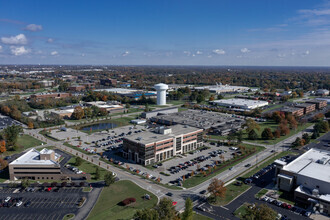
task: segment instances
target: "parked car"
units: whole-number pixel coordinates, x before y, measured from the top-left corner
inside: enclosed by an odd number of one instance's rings
[[[205,194],[206,192],[206,190],[202,190],[201,192],[200,190],[200,194]]]
[[[12,198],[8,196],[9,197],[5,197],[7,198],[4,200],[6,203]]]
[[[21,206],[23,203],[22,201],[18,201],[16,204],[17,207]]]
[[[173,196],[173,193],[169,192],[166,194],[166,195],[170,197]]]

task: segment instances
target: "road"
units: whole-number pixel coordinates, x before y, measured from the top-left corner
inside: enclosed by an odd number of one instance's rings
[[[142,178],[137,175],[133,175],[118,168],[110,165],[98,159],[98,156],[94,155],[88,155],[79,151],[73,149],[64,145],[63,146],[63,141],[56,142],[48,139],[38,133],[43,129],[34,129],[30,130],[24,129],[24,133],[28,134],[34,137],[47,143],[45,146],[54,146],[64,151],[79,157],[112,172],[116,173],[118,178],[125,180],[129,180],[135,183],[141,187],[151,192],[156,195],[159,199],[167,195],[164,195],[169,192],[173,193],[172,199],[178,202],[176,209],[179,211],[183,211],[185,198],[189,197],[193,198],[194,204],[197,204],[200,197],[198,196],[200,191],[207,189],[211,179],[204,182],[194,187],[188,189],[178,190],[169,189],[163,186],[159,185],[155,183]],[[249,168],[244,167],[245,164],[249,163],[253,165],[265,159],[273,154],[271,151],[275,149],[277,151],[282,151],[287,150],[288,146],[297,138],[295,137],[301,136],[304,132],[300,132],[287,139],[280,142],[275,145],[262,145],[266,147],[265,151],[260,152],[255,156],[253,156],[238,164],[234,166],[232,170],[227,170],[219,174],[215,177],[227,182],[231,180]],[[306,129],[312,129],[312,126]]]

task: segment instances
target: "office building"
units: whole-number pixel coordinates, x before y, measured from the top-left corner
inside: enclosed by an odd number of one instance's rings
[[[330,151],[315,149],[312,148],[288,164],[286,162],[279,160],[275,160],[277,178],[276,183],[278,188],[281,190],[294,193],[294,198],[296,202],[304,204],[313,207],[323,214],[330,214]]]
[[[183,154],[194,150],[203,145],[203,141],[202,137],[203,133],[203,129],[200,129],[188,126],[182,125],[177,125],[169,127],[159,127],[152,131],[148,131],[141,133],[135,134],[131,136],[125,137],[123,140],[123,156],[127,159],[131,160],[135,162],[143,165],[147,165],[159,162],[170,158],[178,154]]]
[[[268,102],[266,101],[251,100],[245,99],[240,99],[236,98],[234,99],[230,99],[216,100],[212,102],[215,105],[231,108],[236,108],[241,109],[252,110],[258,108],[263,107],[268,105]]]

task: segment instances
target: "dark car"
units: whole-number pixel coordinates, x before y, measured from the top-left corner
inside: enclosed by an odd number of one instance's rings
[[[166,194],[166,195],[170,197],[173,196],[173,193],[169,192]]]
[[[202,190],[201,192],[200,190],[200,194],[205,194],[206,192],[206,190]]]
[[[24,205],[25,207],[29,207],[31,205],[31,201],[27,201]]]
[[[245,167],[250,167],[252,165],[250,164],[246,164]]]

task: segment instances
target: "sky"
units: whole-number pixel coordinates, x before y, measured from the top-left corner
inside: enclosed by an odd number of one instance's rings
[[[228,65],[251,66],[330,66],[330,0],[186,0],[103,0],[46,0],[0,0],[0,64],[81,64],[104,65]]]

